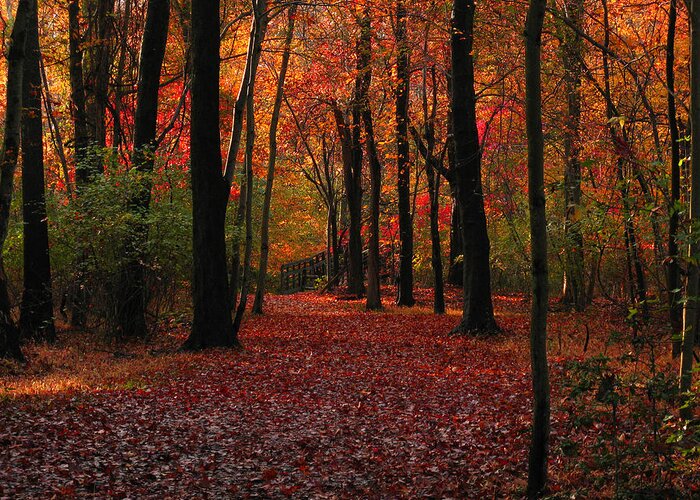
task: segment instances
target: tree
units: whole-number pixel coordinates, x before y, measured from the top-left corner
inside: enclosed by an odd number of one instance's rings
[[[369,93],[372,77],[372,57],[371,22],[369,6],[366,5],[359,20],[360,33],[357,43],[357,56],[360,86],[357,98],[361,110],[361,114],[365,132],[365,141],[369,160],[370,182],[370,199],[369,203],[370,217],[367,266],[367,286],[366,309],[371,310],[378,310],[382,308],[380,291],[379,220],[381,189],[381,168],[375,138],[371,106],[369,98]]]
[[[23,79],[23,68],[25,57],[25,44],[27,36],[27,22],[29,7],[27,0],[20,0],[17,6],[14,25],[12,29],[7,59],[6,107],[4,136],[0,153],[0,357],[22,360],[23,356],[20,346],[19,330],[14,323],[11,312],[11,306],[8,289],[8,279],[5,271],[2,251],[7,237],[13,191],[13,184],[20,145],[20,133],[22,109]]]
[[[493,332],[498,330],[494,315],[491,294],[490,261],[490,246],[486,223],[481,176],[481,153],[476,118],[476,96],[475,92],[473,42],[475,2],[471,0],[454,0],[451,23],[452,85],[452,97],[451,101],[455,159],[453,184],[460,210],[463,257],[463,314],[461,322],[455,329],[454,333],[483,332]]]
[[[118,319],[120,335],[126,338],[143,338],[147,335],[146,316],[147,299],[144,281],[144,264],[146,256],[144,251],[148,235],[148,227],[145,219],[149,210],[151,191],[150,175],[153,170],[157,145],[156,138],[156,129],[158,110],[158,93],[162,66],[166,47],[169,17],[169,0],[149,0],[148,4],[139,60],[139,69],[134,126],[134,140],[132,158],[132,169],[136,182],[136,191],[129,201],[127,207],[133,216],[133,225],[124,245],[124,261],[121,267],[118,297]]]
[[[103,151],[106,146],[106,113],[109,101],[109,85],[113,54],[112,46],[113,42],[113,25],[115,0],[86,0],[83,4],[85,17],[89,24],[86,34],[86,48],[83,52],[84,59],[85,77],[84,86],[86,94],[86,108],[89,140],[93,149],[91,157],[95,171],[100,173],[104,172],[103,157]]]
[[[260,253],[260,260],[255,298],[253,306],[253,313],[262,314],[266,280],[269,250],[269,229],[272,194],[277,156],[277,131],[281,109],[284,98],[284,85],[291,55],[291,45],[294,33],[295,20],[297,5],[293,3],[288,10],[288,18],[287,29],[283,48],[283,52],[269,131],[268,167],[262,215]]]
[[[690,24],[690,88],[691,154],[691,178],[690,205],[691,241],[689,251],[687,295],[683,321],[683,333],[680,363],[679,389],[682,394],[688,393],[692,387],[693,360],[700,312],[698,301],[700,297],[700,271],[697,260],[700,256],[700,238],[697,232],[698,225],[700,218],[700,161],[695,160],[700,158],[700,0],[687,0]],[[680,413],[682,418],[691,420],[693,411],[689,404],[683,404]]]
[[[452,178],[450,171],[446,171],[443,166],[445,154],[449,146],[449,138],[445,145],[442,154],[438,157],[435,151],[436,146],[435,129],[437,106],[437,83],[435,66],[432,66],[430,71],[432,83],[432,102],[429,110],[427,92],[427,68],[423,67],[422,76],[422,91],[424,132],[422,138],[416,127],[411,127],[411,131],[418,150],[425,161],[430,207],[431,261],[434,279],[433,291],[434,295],[433,308],[435,314],[445,314],[445,308],[442,255],[439,227],[439,207],[441,174],[448,178]],[[427,40],[426,42],[425,53],[427,53]]]
[[[190,154],[193,214],[193,278],[192,283],[193,323],[191,332],[183,347],[192,350],[218,346],[231,348],[240,344],[233,329],[230,311],[230,298],[226,266],[225,227],[226,207],[229,195],[229,185],[222,174],[221,145],[219,126],[219,75],[220,69],[219,0],[192,0],[192,65]]]
[[[84,83],[82,37],[80,29],[80,8],[78,0],[70,0],[68,4],[69,34],[69,75],[71,94],[71,112],[73,121],[74,137],[74,153],[76,192],[80,195],[81,189],[85,187],[96,173],[88,159],[89,143],[85,90]],[[76,282],[74,286],[75,291],[71,306],[72,312],[71,323],[77,327],[81,327],[85,325],[87,300],[85,286],[85,278],[83,269],[86,258],[83,251],[76,257],[77,265]]]
[[[667,271],[667,282],[669,306],[669,317],[674,333],[678,334],[682,327],[682,308],[680,291],[682,287],[679,259],[679,248],[677,239],[679,227],[680,197],[681,180],[680,169],[680,138],[676,108],[675,91],[675,48],[677,7],[676,0],[670,0],[666,50],[666,76],[668,121],[671,146],[670,166],[671,176],[671,196],[669,206],[668,262]],[[680,355],[681,342],[673,340],[673,357]]]
[[[38,19],[38,8],[36,0],[28,0],[28,10],[22,97],[23,107],[21,130],[22,164],[22,184],[24,232],[24,287],[20,311],[20,328],[23,337],[54,342],[56,334],[54,323],[51,273],[45,193],[44,172],[40,58]]]
[[[241,296],[236,308],[233,323],[234,334],[238,335],[247,304],[248,294],[252,271],[251,266],[253,238],[252,217],[252,207],[254,186],[253,165],[253,156],[256,131],[254,108],[254,87],[251,83],[247,99],[245,158],[242,187],[240,195],[242,202],[239,206],[239,213],[244,213],[245,235],[245,240],[243,266],[243,277],[241,285]],[[234,271],[238,271],[239,263],[238,258],[234,262]]]
[[[564,86],[566,97],[567,109],[563,126],[563,138],[565,159],[564,182],[565,213],[564,230],[564,269],[565,273],[562,300],[566,305],[572,306],[578,311],[582,311],[586,305],[583,237],[581,229],[581,139],[580,135],[581,117],[581,86],[583,55],[580,33],[584,11],[583,0],[566,0],[565,5],[568,18],[576,29],[563,29],[561,35],[561,58],[564,71]]]
[[[397,181],[399,231],[401,248],[400,252],[398,293],[397,304],[404,306],[412,306],[415,302],[413,294],[413,219],[411,213],[410,190],[410,170],[408,132],[408,113],[410,76],[409,59],[410,50],[407,39],[406,26],[406,10],[403,0],[396,0],[396,26],[395,30],[396,50],[396,114],[397,168],[398,174]]]
[[[253,92],[262,49],[262,45],[267,29],[269,18],[267,10],[267,0],[255,0],[253,4],[253,18],[251,23],[246,63],[237,98],[235,102],[231,137],[226,160],[225,177],[230,187],[233,180],[242,134],[244,121],[244,110],[248,116],[249,107],[254,105],[248,100],[253,99]],[[236,307],[238,289],[240,284],[241,252],[240,238],[233,238],[231,280],[230,286],[231,294],[231,309]],[[246,217],[248,197],[245,190],[241,189],[235,222],[237,228],[241,229],[246,222]],[[253,139],[254,131],[254,124],[246,130],[250,135],[246,138],[247,144]],[[243,182],[247,187],[248,172],[244,171],[241,175]]]
[[[543,494],[547,484],[547,463],[550,428],[550,392],[547,357],[548,266],[547,259],[547,234],[544,185],[544,138],[542,128],[541,63],[541,39],[546,0],[530,0],[525,29],[526,124],[528,143],[528,193],[530,220],[531,250],[532,299],[530,321],[530,346],[533,392],[534,396],[532,434],[529,457],[527,494],[529,498],[537,498]]]
[[[364,286],[361,227],[362,221],[362,151],[360,135],[360,114],[355,97],[349,113],[350,123],[337,103],[333,103],[333,111],[342,151],[343,175],[346,201],[349,215],[349,227],[348,232],[349,238],[347,258],[347,288],[349,293],[358,297],[362,296],[364,292]],[[356,82],[356,90],[358,86]]]

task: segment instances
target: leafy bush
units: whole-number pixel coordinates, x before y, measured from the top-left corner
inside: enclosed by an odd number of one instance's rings
[[[71,302],[80,307],[79,295],[84,295],[90,327],[99,329],[110,338],[115,331],[115,325],[120,272],[125,262],[125,243],[144,224],[148,229],[148,236],[139,252],[144,258],[145,278],[147,294],[147,317],[154,326],[162,314],[173,310],[190,276],[191,258],[191,201],[185,172],[162,169],[148,175],[134,171],[109,171],[83,188],[76,199],[70,201],[62,194],[52,194],[48,201],[52,264],[56,297],[62,299],[62,309]],[[146,213],[138,213],[128,209],[128,204],[144,181],[150,181],[153,186],[150,210]]]

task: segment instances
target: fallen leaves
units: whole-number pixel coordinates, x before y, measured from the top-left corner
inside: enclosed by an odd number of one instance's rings
[[[449,337],[448,333],[460,318],[456,313],[440,317],[425,312],[391,308],[381,313],[364,313],[361,302],[337,302],[331,297],[307,293],[268,298],[266,316],[249,318],[242,334],[243,352],[219,350],[200,354],[167,354],[151,358],[144,349],[136,358],[115,361],[122,379],[91,373],[86,384],[38,396],[6,396],[0,421],[0,495],[4,496],[221,497],[292,497],[296,498],[520,496],[525,476],[530,415],[530,388],[527,352],[527,324],[522,324],[525,307],[508,304],[508,314],[498,316],[507,333],[487,339]]]

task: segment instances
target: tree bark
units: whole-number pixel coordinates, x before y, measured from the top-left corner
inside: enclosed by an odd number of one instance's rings
[[[682,286],[679,262],[679,251],[677,238],[679,229],[680,193],[680,139],[675,98],[675,37],[677,14],[677,5],[676,0],[670,0],[666,50],[666,75],[668,119],[671,147],[670,169],[671,175],[671,194],[670,205],[668,210],[669,218],[667,280],[669,311],[669,318],[674,334],[680,335],[682,327],[682,319],[681,290]],[[674,340],[672,349],[674,358],[680,355],[681,345],[680,340]]]
[[[267,0],[257,0],[254,4],[254,16],[252,21],[247,56],[247,60],[237,99],[235,104],[231,138],[227,157],[224,177],[231,186],[235,169],[238,150],[240,145],[244,121],[243,112],[248,108],[248,98],[252,96],[262,49],[262,45],[268,25]],[[241,262],[241,243],[238,235],[234,235],[232,247],[231,288],[231,307],[233,311],[236,307],[241,278],[240,272]],[[243,228],[245,224],[246,208],[246,197],[242,188],[239,197],[235,223],[237,228]],[[245,170],[241,175],[244,179],[248,176]]]
[[[267,0],[253,0],[253,18],[251,22],[249,41],[247,50],[246,63],[238,94],[234,106],[231,135],[225,167],[225,178],[230,186],[233,182],[237,158],[243,130],[244,114],[247,104],[247,98],[250,92],[250,87],[255,80],[260,59],[262,43],[264,39],[268,23]]]
[[[690,103],[691,138],[691,160],[690,227],[696,227],[700,216],[700,161],[696,161],[700,156],[700,0],[689,0],[687,4],[690,23],[691,52],[690,81],[691,90]],[[687,294],[683,320],[683,333],[680,362],[679,391],[684,395],[690,391],[692,387],[692,376],[694,352],[699,312],[698,301],[700,297],[700,271],[697,260],[700,256],[700,237],[691,228],[689,253]],[[693,415],[693,408],[686,404],[682,404],[679,415],[684,419],[691,419]],[[688,402],[683,395],[682,402]]]
[[[29,8],[27,0],[19,0],[10,38],[10,45],[7,55],[7,78],[5,106],[5,128],[0,155],[0,357],[25,360],[20,347],[19,331],[12,317],[12,310],[2,250],[5,245],[9,223],[15,172],[20,144],[20,124],[22,117],[22,83],[24,70],[25,44],[27,37],[27,15]]]
[[[193,216],[193,269],[192,292],[194,312],[192,330],[183,348],[193,350],[218,346],[233,347],[239,345],[238,338],[233,330],[229,304],[229,290],[226,268],[225,223],[226,209],[230,188],[222,174],[221,143],[219,127],[219,75],[220,71],[219,0],[192,0],[192,32],[193,78],[191,90],[191,132],[190,143]]]
[[[69,75],[71,91],[71,99],[74,131],[75,165],[76,184],[78,189],[87,183],[92,173],[86,162],[86,158],[89,141],[87,133],[87,120],[81,45],[82,37],[80,30],[80,10],[78,0],[70,0],[68,5],[69,25]]]
[[[247,303],[251,271],[251,263],[253,239],[252,219],[253,183],[253,155],[255,138],[256,132],[254,110],[254,87],[252,84],[249,88],[247,107],[246,129],[245,170],[245,191],[241,193],[241,197],[245,197],[245,204],[244,208],[245,218],[245,243],[243,265],[243,275],[240,300],[237,306],[233,324],[233,331],[237,336],[241,326]]]
[[[124,244],[123,260],[120,275],[120,285],[118,291],[118,323],[119,335],[124,338],[145,338],[148,332],[146,321],[147,294],[145,288],[145,274],[144,263],[147,258],[145,252],[148,236],[148,226],[145,220],[149,210],[151,194],[151,175],[155,163],[158,96],[161,72],[167,40],[169,16],[169,0],[149,0],[139,60],[139,69],[134,126],[134,147],[132,155],[132,167],[136,185],[134,194],[128,202],[128,210],[132,213],[134,222]]]
[[[476,119],[476,98],[474,84],[473,32],[475,4],[474,0],[454,0],[451,24],[452,76],[452,113],[455,154],[454,186],[459,205],[462,224],[463,264],[463,319],[453,332],[458,333],[494,332],[499,330],[494,316],[491,294],[490,265],[489,257],[490,249],[484,208],[481,175],[481,154]]]
[[[362,149],[360,143],[359,130],[360,120],[358,108],[354,103],[351,112],[352,123],[348,124],[344,114],[336,104],[333,110],[342,150],[344,187],[349,216],[349,237],[347,261],[348,275],[347,283],[348,293],[360,298],[364,293],[364,281],[362,259],[361,217],[362,213]]]
[[[115,0],[88,0],[86,4],[86,16],[90,21],[88,47],[85,53],[85,73],[86,107],[88,127],[88,133],[93,150],[90,155],[94,171],[101,174],[104,170],[103,153],[106,144],[106,125],[105,120],[109,97],[108,93],[109,89],[110,71],[112,64],[112,40]]]
[[[80,29],[80,8],[78,0],[70,0],[68,4],[69,34],[69,76],[71,92],[71,107],[74,129],[74,158],[76,189],[78,199],[82,190],[96,174],[93,164],[89,160],[89,140],[87,123],[86,100],[83,67],[83,51],[81,47],[83,39]],[[77,270],[73,287],[74,291],[71,303],[72,316],[70,321],[74,326],[79,328],[84,326],[86,321],[87,297],[84,270],[86,257],[84,251],[79,250],[76,260],[76,266]]]
[[[22,194],[24,243],[23,248],[24,274],[24,287],[20,311],[20,329],[23,337],[45,341],[54,342],[56,337],[53,309],[53,301],[44,177],[43,138],[40,59],[37,0],[28,0],[27,35],[25,46],[25,59],[23,67],[23,108],[21,130],[22,164]]]
[[[409,55],[410,51],[407,39],[406,16],[406,8],[403,0],[396,0],[396,26],[395,35],[397,55],[396,62],[396,109],[397,169],[398,175],[397,182],[399,233],[401,246],[399,262],[399,275],[397,304],[401,306],[413,306],[415,302],[413,294],[413,220],[411,212],[410,193],[410,172],[408,132],[408,116],[410,73],[409,68]]]
[[[291,53],[291,44],[293,38],[297,5],[293,3],[288,10],[288,18],[287,31],[283,48],[283,53],[269,131],[269,152],[267,176],[263,206],[261,228],[260,260],[255,298],[253,306],[253,312],[262,315],[266,281],[269,250],[269,229],[271,204],[277,154],[277,131],[284,94],[284,86]]]
[[[581,111],[582,40],[577,31],[564,28],[562,35],[561,57],[564,71],[564,84],[567,100],[567,112],[563,130],[563,138],[565,157],[564,186],[565,195],[564,250],[564,266],[565,276],[562,297],[563,304],[574,307],[577,311],[583,311],[586,305],[583,237],[581,229],[581,162],[580,158],[581,146],[580,129]],[[581,29],[584,11],[583,0],[566,0],[567,15],[573,25]]]
[[[530,219],[531,247],[532,299],[530,322],[530,343],[532,378],[534,400],[533,407],[532,440],[529,452],[527,498],[537,498],[544,494],[547,483],[547,465],[550,428],[550,390],[547,359],[548,264],[544,182],[544,138],[542,128],[541,67],[541,39],[546,0],[530,0],[525,29],[526,124],[528,141],[528,192]]]
[[[430,199],[430,224],[431,246],[431,262],[434,279],[433,296],[434,294],[433,307],[434,314],[445,314],[445,309],[443,271],[439,226],[439,201],[440,177],[434,169],[430,161],[426,161],[426,174],[428,178],[428,191]]]
[[[369,203],[370,217],[370,232],[368,240],[367,283],[366,310],[378,310],[382,308],[379,277],[380,271],[379,240],[380,234],[379,217],[381,190],[381,167],[376,146],[369,93],[372,77],[372,60],[371,22],[369,6],[366,6],[359,21],[360,31],[356,52],[357,60],[357,66],[360,82],[359,91],[356,97],[360,107],[365,133],[365,142],[369,159],[370,181],[370,199]]]

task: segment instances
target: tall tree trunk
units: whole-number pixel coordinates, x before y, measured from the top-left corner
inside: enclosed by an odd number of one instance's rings
[[[583,0],[566,0],[567,16],[576,29],[564,28],[562,35],[561,57],[564,70],[564,85],[567,98],[567,112],[563,130],[565,159],[564,185],[565,197],[565,250],[564,267],[565,275],[562,301],[578,311],[584,310],[586,305],[583,237],[581,227],[581,162],[580,158],[581,146],[580,142],[582,54],[582,40],[578,32],[581,28],[584,11]]]
[[[262,214],[260,253],[260,260],[256,291],[253,307],[253,312],[262,315],[266,281],[269,250],[269,229],[271,204],[277,154],[277,130],[281,108],[283,102],[285,81],[291,53],[291,44],[293,38],[297,5],[292,3],[288,11],[288,18],[287,31],[284,43],[283,52],[276,93],[269,131],[269,152],[267,176]]]
[[[14,174],[16,169],[20,142],[20,132],[22,111],[23,69],[25,54],[25,43],[27,36],[27,19],[29,7],[27,0],[19,0],[14,21],[7,58],[6,109],[4,134],[0,159],[0,357],[24,360],[20,345],[19,331],[14,322],[8,289],[8,282],[4,267],[3,248],[7,238],[13,189]]]
[[[376,146],[369,94],[372,76],[372,67],[371,22],[369,6],[366,6],[359,22],[360,26],[360,34],[357,44],[357,67],[361,84],[360,89],[356,97],[360,106],[365,132],[365,142],[369,159],[370,181],[370,200],[369,204],[370,216],[370,232],[368,240],[367,277],[367,286],[366,309],[371,310],[378,310],[382,308],[379,276],[380,270],[379,241],[380,233],[379,219],[381,188],[381,167]]]
[[[669,308],[669,318],[674,334],[680,334],[682,327],[682,314],[681,295],[680,291],[682,287],[679,262],[679,251],[677,239],[679,226],[680,180],[680,141],[675,98],[675,37],[677,14],[677,5],[676,0],[670,0],[666,50],[666,75],[668,120],[671,145],[671,196],[669,210],[669,220],[667,281]],[[673,357],[680,356],[681,341],[673,340]]]
[[[455,158],[454,137],[449,133],[447,140],[447,150],[448,172],[452,173],[452,177],[448,180],[450,187],[451,210],[450,221],[449,264],[448,276],[447,280],[450,284],[462,287],[464,278],[462,252],[463,252],[462,233],[462,228],[459,204],[457,197],[457,190],[454,182],[455,162]],[[446,84],[448,97],[451,102],[452,96],[452,76],[449,72],[446,79]],[[453,125],[452,110],[448,108],[447,117],[448,130],[453,131]]]
[[[343,164],[343,176],[346,200],[349,217],[349,227],[348,231],[349,237],[347,261],[347,283],[348,293],[360,297],[364,294],[364,282],[362,258],[361,218],[362,214],[362,150],[360,142],[359,131],[360,120],[357,106],[353,104],[351,112],[351,123],[347,122],[344,114],[336,104],[333,108],[334,115],[341,143]]]
[[[415,127],[410,127],[418,150],[425,161],[428,190],[430,201],[431,262],[434,278],[434,295],[433,307],[435,314],[443,314],[445,310],[442,255],[439,228],[439,205],[440,171],[447,177],[451,177],[450,173],[443,168],[444,156],[437,158],[434,153],[436,144],[435,135],[435,120],[437,109],[437,83],[435,66],[431,67],[432,86],[432,105],[429,113],[427,93],[427,68],[423,67],[422,76],[422,91],[424,132],[425,144]],[[426,38],[424,53],[427,56],[427,38]]]
[[[78,0],[70,0],[68,4],[69,34],[69,76],[71,92],[71,106],[74,131],[74,155],[76,192],[77,196],[96,174],[92,164],[88,159],[89,143],[83,69],[83,51],[81,47],[83,40],[80,28],[80,8]],[[76,258],[76,274],[73,286],[74,291],[71,305],[72,313],[71,321],[74,327],[84,327],[86,320],[87,298],[85,279],[85,265],[86,257],[84,251],[80,250]]]
[[[22,182],[24,233],[23,257],[24,263],[24,288],[20,311],[20,328],[23,337],[53,342],[56,336],[53,311],[53,301],[44,177],[43,140],[40,58],[37,0],[28,0],[27,35],[25,46],[25,59],[23,69],[23,92],[22,96],[23,108],[21,130],[22,164]]]
[[[104,169],[103,158],[103,151],[106,146],[106,128],[105,119],[109,98],[108,93],[109,87],[110,71],[112,63],[112,26],[114,15],[115,0],[88,0],[85,5],[87,10],[86,15],[90,21],[88,47],[85,53],[85,70],[86,107],[88,126],[88,134],[93,147],[90,156],[95,172],[102,173]]]
[[[157,114],[158,114],[158,94],[161,72],[167,40],[169,16],[169,0],[149,0],[139,60],[139,70],[134,127],[134,147],[132,155],[132,168],[138,172],[136,179],[136,192],[128,202],[128,209],[133,214],[135,222],[124,243],[123,259],[117,300],[118,304],[117,316],[120,337],[128,338],[143,338],[147,335],[146,314],[147,298],[144,279],[145,248],[148,237],[148,226],[145,220],[149,210],[151,193],[151,174],[155,163]]]
[[[42,86],[43,89],[42,96],[47,118],[47,122],[52,142],[55,147],[56,153],[60,160],[62,173],[64,178],[66,191],[69,199],[73,199],[73,189],[68,167],[68,162],[66,157],[63,139],[58,122],[54,114],[50,91],[43,61],[40,55],[39,61]]]
[[[230,186],[233,178],[238,151],[240,144],[244,121],[243,113],[248,105],[248,99],[253,93],[257,71],[261,55],[262,45],[268,25],[267,0],[257,0],[254,4],[254,15],[251,26],[246,65],[234,108],[234,113],[231,138],[228,151],[224,175]],[[241,242],[237,235],[234,235],[232,250],[231,282],[230,286],[231,294],[231,309],[236,309],[237,297],[241,279],[240,271],[241,263]],[[240,193],[235,222],[236,227],[240,229],[244,227],[246,210],[246,197],[242,188]],[[245,170],[240,176],[245,179],[248,174]]]
[[[409,46],[407,40],[406,15],[406,8],[403,0],[396,0],[396,27],[395,34],[397,55],[396,64],[396,114],[397,164],[398,180],[397,184],[399,232],[401,246],[399,264],[399,275],[397,304],[403,306],[412,306],[415,302],[413,294],[413,224],[410,199],[410,171],[408,133],[409,78]]]
[[[426,161],[426,174],[428,178],[428,191],[430,199],[430,224],[431,246],[431,262],[434,279],[433,295],[434,293],[433,309],[435,314],[445,314],[445,308],[442,257],[439,228],[439,199],[440,177],[435,171],[430,161]]]
[[[253,173],[253,155],[256,130],[255,124],[254,107],[254,87],[252,84],[249,89],[247,106],[246,129],[245,168],[245,191],[241,193],[241,197],[245,197],[245,204],[244,208],[245,218],[245,243],[243,265],[243,276],[241,290],[241,297],[236,309],[233,325],[234,332],[237,336],[240,330],[247,303],[249,287],[251,279],[251,263],[253,239],[252,218],[253,184],[254,180]]]
[[[124,75],[127,70],[126,61],[129,51],[129,46],[127,37],[121,37],[119,44],[119,53],[113,85],[114,89],[113,105],[112,114],[113,117],[111,146],[117,153],[120,149],[124,134],[121,119],[123,100],[126,93],[124,89]],[[122,31],[126,32],[130,24],[132,12],[132,0],[124,0],[121,10],[123,12],[120,17]],[[189,41],[185,40],[186,45],[189,46]]]
[[[219,0],[192,0],[192,31],[193,79],[191,89],[191,118],[190,151],[193,215],[193,270],[192,293],[194,309],[192,331],[184,345],[185,349],[199,349],[218,346],[230,347],[240,345],[233,329],[229,305],[229,290],[226,269],[225,224],[227,202],[230,190],[229,186],[222,174],[222,166],[220,150],[221,142],[219,127],[219,75],[220,71]]]
[[[244,118],[250,88],[255,80],[260,59],[262,43],[264,39],[269,18],[267,10],[268,0],[253,0],[253,18],[251,22],[249,41],[247,50],[246,63],[238,94],[234,106],[231,136],[228,149],[225,167],[225,177],[230,186],[233,182],[236,163],[242,135]],[[234,289],[234,294],[238,291]]]
[[[490,249],[484,208],[481,175],[481,154],[476,119],[476,101],[474,75],[473,37],[475,2],[471,0],[455,0],[453,5],[451,33],[452,71],[452,104],[453,132],[455,147],[455,163],[454,180],[462,224],[463,264],[463,318],[453,333],[482,332],[493,332],[498,330],[494,315],[491,294],[490,263],[489,259]]]
[[[532,439],[529,453],[527,494],[529,498],[537,498],[544,493],[547,482],[547,463],[550,428],[550,390],[547,359],[548,264],[544,182],[544,138],[542,128],[541,69],[541,37],[546,4],[546,0],[530,0],[525,29],[526,124],[528,141],[528,190],[530,221],[531,245],[532,299],[530,322],[530,343],[532,378],[534,399],[533,408]]]
[[[691,53],[690,85],[691,89],[690,117],[691,125],[691,162],[690,222],[692,227],[697,224],[700,217],[700,161],[696,161],[700,156],[700,0],[688,0],[688,7],[690,23]],[[700,272],[697,261],[700,256],[700,237],[691,229],[690,258],[688,264],[687,298],[684,312],[683,331],[680,365],[680,377],[679,389],[682,394],[688,393],[692,387],[692,377],[694,350],[700,309],[697,304],[700,297]],[[693,415],[693,409],[688,405],[682,405],[680,412],[681,417],[685,419],[691,419]]]

